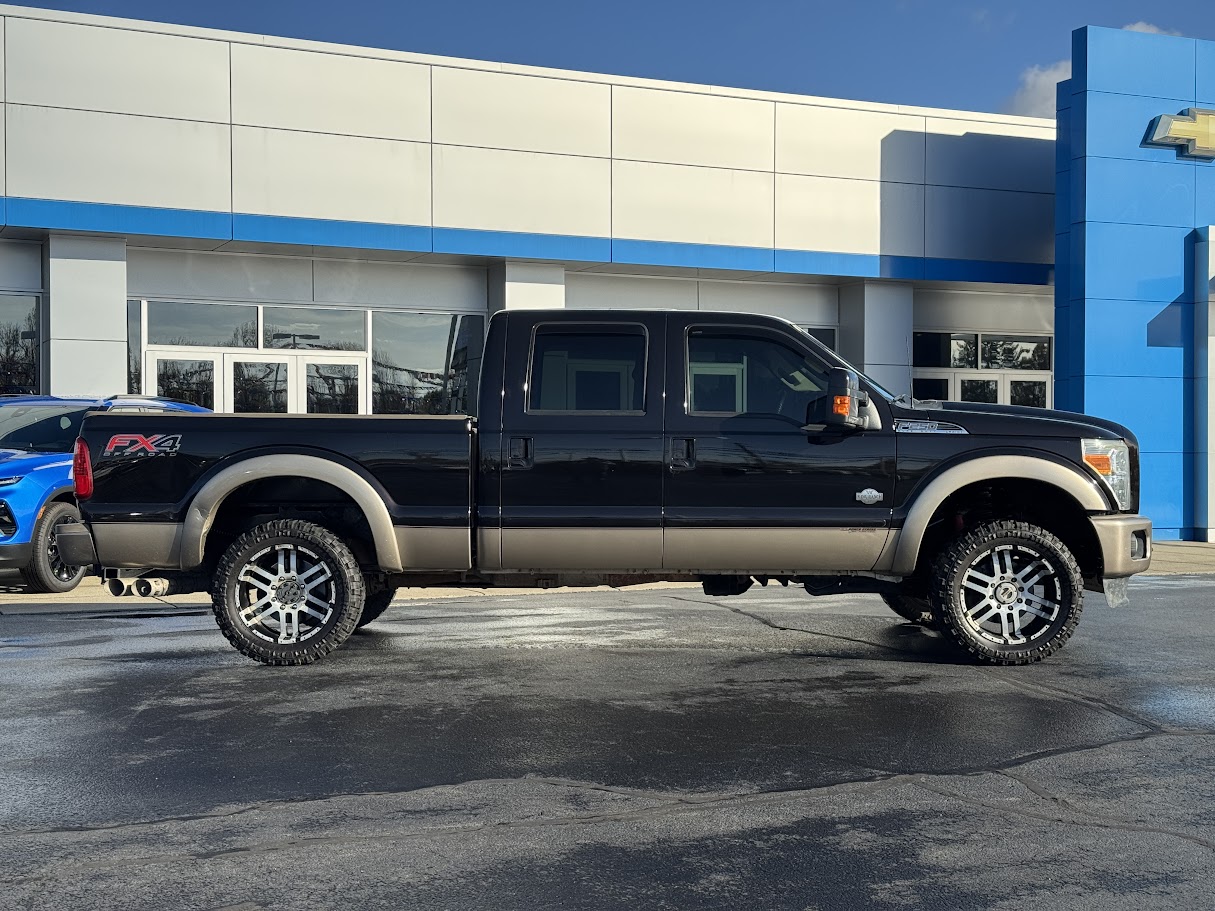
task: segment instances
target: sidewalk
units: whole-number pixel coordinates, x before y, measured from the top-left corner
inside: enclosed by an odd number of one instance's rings
[[[210,610],[210,598],[204,593],[171,596],[163,598],[140,598],[133,595],[117,598],[110,596],[96,579],[86,579],[75,591],[64,594],[35,594],[27,591],[16,574],[0,574],[0,614],[69,613],[116,610],[126,612],[154,611],[161,614],[166,608]],[[1155,542],[1149,575],[1166,575],[1215,573],[1215,543],[1189,542]],[[571,589],[542,589],[438,587],[417,589],[399,589],[394,601],[429,600],[482,597],[526,597],[553,592],[569,593]],[[627,590],[688,589],[700,590],[696,583],[654,583],[632,587]],[[578,589],[589,592],[610,590],[605,587]]]

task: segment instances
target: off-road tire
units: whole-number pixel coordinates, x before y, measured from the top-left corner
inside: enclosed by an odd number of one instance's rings
[[[379,618],[387,609],[390,605],[396,592],[396,587],[392,588],[384,588],[366,595],[362,614],[355,630],[360,630],[368,624]]]
[[[31,591],[42,593],[62,593],[74,590],[88,571],[89,567],[73,567],[65,565],[59,560],[54,535],[57,526],[70,521],[79,521],[80,513],[74,505],[64,502],[52,502],[45,507],[36,522],[31,539],[32,553],[30,564],[21,569],[21,576]]]
[[[1044,659],[1062,647],[1076,629],[1083,607],[1083,579],[1074,556],[1058,537],[1039,527],[1022,521],[1000,520],[977,526],[952,541],[936,559],[932,571],[932,600],[945,634],[978,659],[994,665],[1027,665]],[[1007,635],[1011,623],[1027,619],[1024,634]],[[977,621],[986,615],[988,627]],[[1005,572],[1006,560],[1012,571]]]
[[[931,629],[940,628],[931,603],[926,599],[895,593],[895,594],[881,594],[882,599],[893,612],[910,623]]]
[[[294,666],[311,664],[336,649],[348,639],[359,623],[365,598],[365,579],[351,550],[335,534],[316,524],[301,520],[274,520],[255,527],[235,540],[222,555],[215,573],[211,592],[213,611],[219,628],[234,647],[243,654],[267,665]],[[291,603],[275,616],[278,594],[270,598],[268,588],[277,584],[268,580],[276,574],[258,566],[258,561],[276,561],[280,550],[287,556],[294,550],[301,562],[311,564],[311,570],[282,574],[277,585],[280,590],[283,580],[321,586],[324,620],[316,621],[309,615],[305,622],[314,624],[302,639],[290,641],[291,615],[295,615],[295,630],[298,636],[301,620],[298,615],[314,602],[295,597],[295,588],[287,598]],[[261,601],[269,601],[260,614],[244,621],[242,613],[254,610],[248,599],[262,593]],[[305,578],[322,562],[330,574]],[[269,624],[278,624],[279,640],[272,640],[275,630]],[[264,622],[253,622],[269,613]]]

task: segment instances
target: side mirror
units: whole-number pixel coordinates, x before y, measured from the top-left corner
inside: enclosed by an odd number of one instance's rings
[[[868,405],[868,395],[859,390],[859,380],[855,372],[841,367],[834,367],[829,370],[827,394],[809,406],[807,414],[807,427],[821,426],[852,430],[866,428],[867,418],[859,411]]]

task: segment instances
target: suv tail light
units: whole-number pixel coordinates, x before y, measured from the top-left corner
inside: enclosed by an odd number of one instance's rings
[[[76,497],[82,500],[90,498],[93,493],[93,479],[90,455],[87,443],[82,437],[78,437],[75,443],[72,471]]]

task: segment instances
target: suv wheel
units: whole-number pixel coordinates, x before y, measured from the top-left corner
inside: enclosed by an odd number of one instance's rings
[[[1002,520],[978,526],[955,539],[936,560],[932,580],[932,599],[938,610],[943,630],[972,654],[989,663],[1003,665],[1029,664],[1044,659],[1064,645],[1078,624],[1083,604],[1083,585],[1080,570],[1073,555],[1058,537],[1037,526],[1020,521]]]
[[[212,593],[214,615],[222,632],[242,654],[272,665],[307,665],[332,652],[350,637],[359,621],[365,597],[364,579],[353,553],[336,535],[321,526],[301,520],[275,520],[256,527],[235,540],[223,554],[216,571]]]
[[[36,522],[31,541],[33,550],[31,561],[20,573],[31,591],[43,593],[61,593],[76,589],[89,568],[65,564],[60,557],[55,536],[56,529],[63,524],[80,521],[80,513],[74,505],[63,502],[53,502],[44,509]]]

